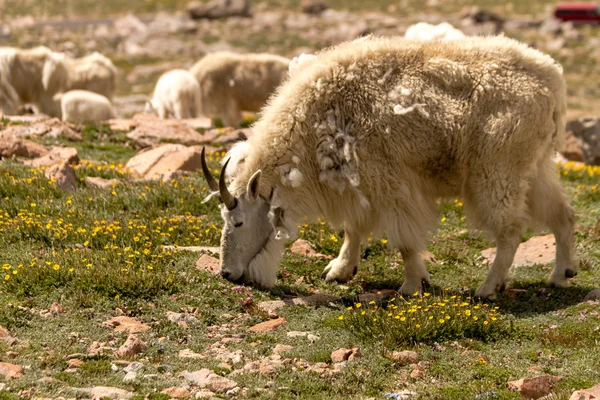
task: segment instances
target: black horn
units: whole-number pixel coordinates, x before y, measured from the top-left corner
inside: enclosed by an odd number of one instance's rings
[[[211,191],[216,192],[214,191],[219,191],[219,186],[214,178],[210,172],[210,171],[206,163],[205,156],[205,149],[203,146],[201,153],[201,164],[203,173],[206,180]]]
[[[226,168],[230,160],[229,158],[223,166],[220,174],[219,181],[219,190],[222,201],[226,206],[229,210],[233,210],[237,205],[237,201],[233,195],[228,191],[225,180],[225,175]]]

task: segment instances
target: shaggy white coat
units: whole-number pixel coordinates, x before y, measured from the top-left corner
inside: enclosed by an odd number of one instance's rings
[[[211,118],[221,118],[225,126],[238,126],[242,120],[242,111],[259,112],[266,103],[269,97],[287,76],[289,60],[280,56],[269,54],[239,54],[227,52],[217,52],[205,56],[194,65],[190,70],[200,84],[201,96],[201,114]]]
[[[56,117],[60,116],[60,110],[57,103],[52,99],[56,94],[65,91],[68,87],[68,73],[65,63],[65,55],[61,53],[56,53],[45,47],[41,46],[29,49],[21,49],[6,47],[0,48],[0,75],[3,75],[18,97],[20,105],[27,103],[35,104],[40,112]]]
[[[345,228],[345,239],[340,254],[325,270],[326,280],[346,281],[352,277],[360,260],[360,243],[370,236],[386,235],[391,245],[399,249],[404,259],[405,281],[401,289],[403,293],[413,293],[430,279],[419,253],[426,249],[427,238],[437,225],[436,200],[441,197],[462,196],[468,221],[473,225],[491,232],[497,243],[497,256],[486,279],[477,292],[479,296],[492,298],[504,287],[521,235],[528,224],[537,221],[549,227],[557,238],[557,262],[549,282],[563,287],[578,268],[573,252],[574,213],[563,195],[551,158],[564,141],[566,108],[565,85],[561,68],[551,57],[507,37],[474,37],[451,41],[411,41],[400,38],[373,38],[344,44],[322,52],[292,75],[270,100],[246,145],[235,147],[232,155],[242,162],[230,166],[236,171],[229,190],[239,199],[246,198],[251,177],[261,169],[260,198],[268,199],[274,190],[288,227],[305,217],[323,216],[332,225]],[[278,254],[262,267],[271,274],[279,260]],[[236,251],[234,232],[223,252]],[[271,285],[273,278],[257,283]],[[226,209],[223,218],[230,218]]]
[[[75,90],[77,89],[91,91],[102,95],[111,100],[116,90],[117,69],[110,59],[97,52],[95,52],[84,57],[78,58],[67,58],[65,61],[68,71],[69,77],[69,85],[68,90]]]
[[[93,92],[82,90],[73,90],[55,96],[56,100],[60,101],[62,118],[65,121],[71,122],[90,121],[103,121],[116,117],[110,100],[104,96]]]
[[[163,119],[172,117],[179,120],[181,119],[194,118],[199,115],[200,103],[200,87],[194,76],[189,71],[181,69],[176,69],[167,72],[162,75],[157,82],[152,98],[147,106],[146,112],[156,111],[159,117]]]

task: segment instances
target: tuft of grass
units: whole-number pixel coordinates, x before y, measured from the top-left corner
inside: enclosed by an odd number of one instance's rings
[[[345,313],[337,318],[345,323],[345,326],[362,339],[380,341],[389,347],[396,347],[404,345],[415,345],[421,343],[431,344],[466,338],[476,339],[485,342],[493,341],[509,335],[510,330],[498,312],[498,307],[491,307],[487,304],[473,304],[470,298],[464,298],[459,295],[449,295],[444,293],[439,296],[433,296],[429,293],[424,293],[422,297],[416,292],[412,298],[394,298],[385,305],[380,306],[372,302],[366,304],[358,303],[347,308]]]

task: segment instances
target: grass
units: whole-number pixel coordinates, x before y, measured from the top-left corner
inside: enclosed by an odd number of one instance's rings
[[[197,254],[163,249],[163,245],[194,246],[218,246],[221,220],[216,203],[201,203],[207,189],[199,173],[170,182],[140,182],[133,179],[123,165],[135,149],[129,148],[123,134],[102,125],[81,126],[84,141],[71,143],[77,147],[83,160],[77,167],[78,191],[66,194],[44,177],[43,169],[33,169],[7,159],[0,164],[0,248],[5,249],[0,257],[0,322],[17,340],[16,344],[0,343],[0,351],[18,353],[11,362],[29,366],[24,378],[7,382],[6,399],[27,389],[40,396],[56,396],[75,387],[114,386],[130,390],[140,396],[155,396],[166,387],[183,385],[179,372],[209,367],[226,374],[210,352],[214,330],[247,335],[241,343],[229,346],[230,350],[240,349],[250,362],[268,356],[277,343],[293,345],[289,357],[301,358],[311,363],[330,362],[330,353],[340,347],[361,347],[362,357],[349,363],[341,373],[322,377],[287,365],[270,377],[247,373],[232,377],[254,398],[377,398],[406,389],[415,391],[423,399],[467,399],[495,394],[493,398],[516,399],[518,395],[505,389],[507,381],[542,373],[566,376],[557,390],[563,395],[599,382],[600,352],[592,351],[600,341],[600,303],[581,300],[599,282],[600,228],[599,168],[567,164],[557,169],[578,214],[577,249],[584,266],[569,289],[547,289],[545,282],[552,265],[515,268],[512,286],[526,290],[515,299],[501,295],[494,306],[476,305],[468,299],[488,271],[481,267],[480,251],[492,245],[484,238],[467,234],[460,199],[440,203],[440,230],[433,235],[429,249],[440,262],[427,264],[433,279],[433,295],[358,306],[357,295],[375,289],[397,289],[403,281],[401,258],[384,240],[372,238],[364,246],[359,274],[349,284],[325,284],[319,277],[328,260],[310,259],[285,253],[276,287],[268,292],[234,285],[195,268]],[[113,356],[88,360],[75,372],[65,372],[68,354],[85,353],[94,340],[117,348],[126,338],[102,326],[102,322],[122,313],[149,324],[152,329],[139,335],[150,347],[135,359],[145,364],[139,380],[125,384],[122,370],[112,371]],[[251,335],[246,328],[267,318],[256,304],[288,295],[306,295],[317,291],[341,296],[341,302],[323,307],[287,307],[277,312],[289,323],[273,333]],[[335,255],[341,247],[342,235],[322,221],[300,223],[298,236],[309,241],[322,254]],[[410,367],[399,367],[385,356],[392,349],[414,349],[421,355],[425,378],[410,379]],[[122,183],[103,191],[86,186],[86,175],[120,179]],[[196,318],[187,328],[166,319],[166,311],[184,312]],[[285,331],[309,331],[321,337],[317,342],[287,337]],[[177,356],[184,348],[209,355],[207,359],[188,359]],[[65,312],[53,318],[45,312],[54,301],[61,304]],[[209,164],[215,170],[223,152],[209,155]],[[58,380],[50,384],[36,382],[46,375]],[[457,303],[461,312],[445,313]]]

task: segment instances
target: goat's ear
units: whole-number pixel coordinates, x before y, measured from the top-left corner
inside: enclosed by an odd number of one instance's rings
[[[260,180],[261,174],[261,170],[259,170],[253,174],[248,183],[247,190],[248,201],[249,200],[256,200],[259,194]]]

